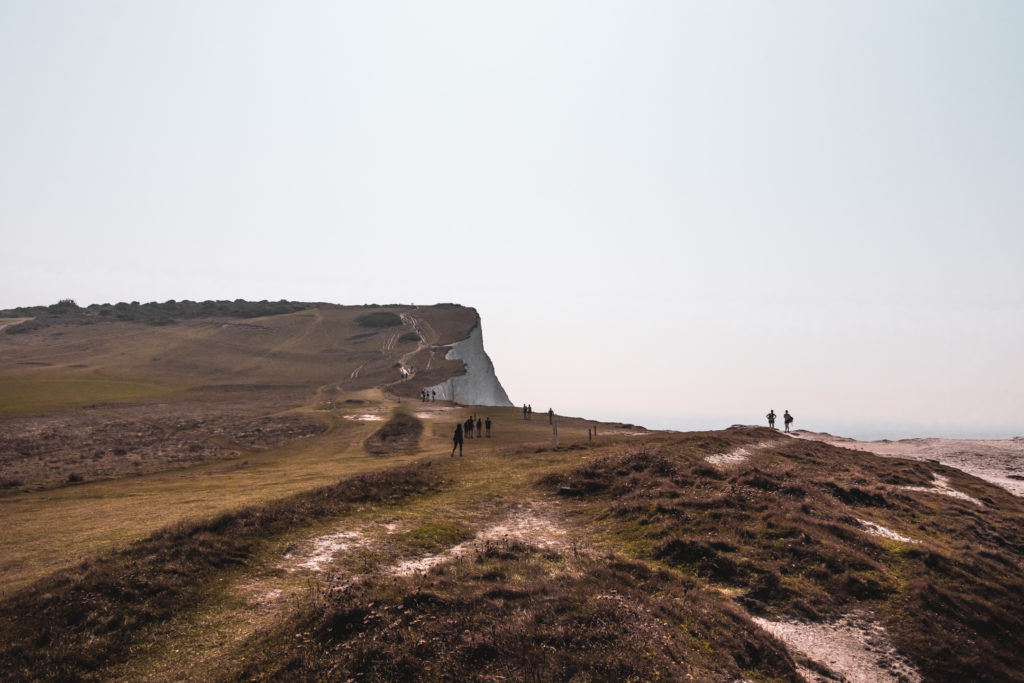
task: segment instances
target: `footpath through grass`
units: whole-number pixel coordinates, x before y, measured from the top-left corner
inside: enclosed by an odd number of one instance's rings
[[[439,680],[481,678],[524,680],[799,680],[793,656],[750,617],[826,620],[856,611],[873,614],[927,680],[1018,680],[1022,669],[1024,594],[1024,506],[1012,496],[942,465],[901,461],[794,440],[757,428],[690,434],[644,433],[587,441],[585,423],[567,422],[560,448],[544,441],[547,426],[502,420],[503,436],[467,443],[465,458],[448,458],[448,422],[466,415],[455,410],[435,415],[421,433],[425,461],[397,467],[392,455],[376,461],[385,469],[332,486],[169,529],[34,585],[2,603],[3,670],[17,677],[180,680]],[[926,487],[937,473],[971,498],[951,498]],[[876,534],[878,526],[899,532],[900,541]]]

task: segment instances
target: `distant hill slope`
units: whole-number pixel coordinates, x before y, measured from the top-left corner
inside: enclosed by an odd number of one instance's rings
[[[34,394],[42,381],[57,395],[70,383],[111,381],[134,382],[147,394],[161,393],[157,386],[182,391],[254,387],[292,387],[321,393],[326,401],[334,394],[377,388],[401,397],[417,397],[422,389],[450,382],[454,377],[476,373],[478,389],[446,396],[467,404],[511,405],[491,368],[446,357],[452,345],[479,335],[480,319],[475,309],[452,304],[428,306],[394,305],[343,306],[323,303],[223,301],[107,304],[79,307],[69,299],[50,306],[12,309],[0,312],[0,392],[9,413],[46,411],[46,401],[18,401],[19,394]],[[477,340],[475,358],[486,358],[481,339]],[[109,391],[103,400],[117,400]],[[491,372],[480,380],[480,370]]]

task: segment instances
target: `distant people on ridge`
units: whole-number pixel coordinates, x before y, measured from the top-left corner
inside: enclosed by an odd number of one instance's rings
[[[528,404],[527,407],[527,411],[528,419],[532,420],[532,405]]]
[[[552,408],[549,408],[548,414],[549,418],[549,424],[553,424],[553,419],[554,413]]]
[[[785,429],[783,430],[787,433],[791,433],[791,425],[795,418],[787,410],[784,411],[784,423]]]
[[[775,423],[776,415],[773,409],[770,409],[770,412],[766,415],[770,429],[775,429]]]
[[[461,458],[463,455],[463,428],[462,424],[457,424],[453,436],[453,449],[450,457],[454,457],[455,450],[458,449]]]
[[[527,404],[523,404],[523,409],[522,407],[523,414],[523,418],[524,420],[528,419],[527,417],[528,411]]]

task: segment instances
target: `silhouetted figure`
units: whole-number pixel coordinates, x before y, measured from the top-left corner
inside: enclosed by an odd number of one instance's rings
[[[528,404],[527,409],[528,419],[532,420],[532,405]]]
[[[769,426],[771,429],[775,429],[775,423],[776,415],[772,409],[766,416],[768,421]]]
[[[784,411],[784,423],[785,429],[783,430],[787,433],[791,432],[791,425],[795,418],[787,410]]]
[[[483,431],[482,429],[483,425],[481,419],[477,418],[476,423],[476,433],[478,437],[482,437]]]
[[[554,414],[552,408],[549,408],[548,414],[549,418],[549,424],[553,424],[553,418]]]
[[[431,393],[431,399],[432,401],[436,401],[436,391],[432,390]]]
[[[473,428],[474,422],[472,417],[467,419],[464,425],[464,429],[466,438],[471,439],[473,438]]]
[[[454,457],[455,450],[458,449],[461,458],[463,455],[463,428],[462,424],[457,424],[453,436],[453,449],[450,457]]]
[[[492,422],[489,416],[485,420],[486,437],[489,438],[491,437],[491,430]]]
[[[524,420],[528,419],[527,414],[528,416],[528,409],[527,404],[523,404],[523,418]]]

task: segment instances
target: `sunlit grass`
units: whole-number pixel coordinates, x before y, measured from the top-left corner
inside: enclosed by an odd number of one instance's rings
[[[50,413],[100,403],[120,403],[147,400],[176,393],[182,388],[176,386],[146,381],[74,376],[50,377],[8,377],[0,377],[0,418]]]

